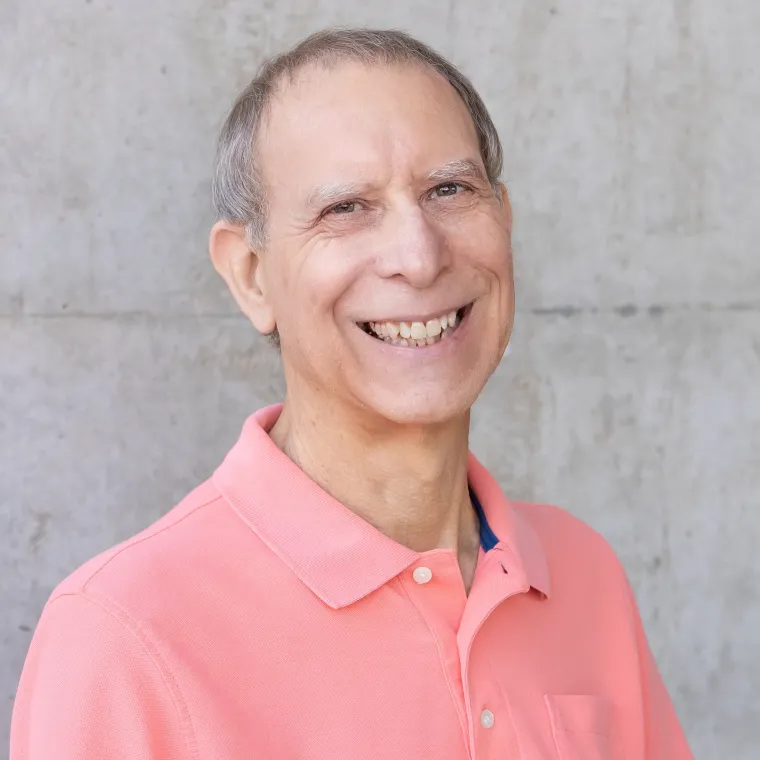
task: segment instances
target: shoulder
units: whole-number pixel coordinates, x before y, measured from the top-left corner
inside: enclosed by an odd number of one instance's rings
[[[620,559],[607,539],[599,532],[588,524],[565,509],[553,505],[541,503],[512,502],[516,511],[530,526],[538,537],[554,578],[561,574],[566,577],[592,576],[594,581],[604,578],[616,584],[627,584],[627,578]]]
[[[145,729],[145,715],[152,715],[161,733],[176,732],[180,744],[182,731],[175,718],[183,701],[165,655],[166,630],[198,589],[198,578],[209,568],[196,560],[214,540],[214,532],[234,522],[221,496],[210,479],[196,488],[164,516],[145,530],[84,563],[56,587],[43,609],[26,658],[15,707],[17,744],[22,747],[28,738],[26,728],[30,715],[54,728],[54,732],[72,742],[68,717],[82,727],[81,741],[112,742],[115,729],[102,715],[101,695],[106,693],[119,702],[121,716],[139,715]],[[70,707],[61,711],[58,695],[65,689]]]
[[[80,594],[89,595],[121,596],[146,592],[149,579],[153,584],[160,583],[160,567],[166,563],[180,561],[214,518],[213,511],[215,507],[223,508],[221,495],[209,479],[196,488],[161,518],[137,534],[99,554],[86,562],[64,579],[53,591],[48,601],[48,606],[58,598]]]
[[[530,523],[535,530],[548,540],[562,539],[564,544],[570,538],[582,542],[584,546],[605,550],[609,550],[609,544],[603,536],[586,522],[574,515],[566,509],[551,504],[511,501],[512,505],[521,516]]]

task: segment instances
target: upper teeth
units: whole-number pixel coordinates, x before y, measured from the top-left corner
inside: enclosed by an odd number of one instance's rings
[[[457,312],[455,310],[424,322],[369,322],[370,327],[377,335],[394,339],[401,337],[402,339],[423,340],[429,337],[436,337],[449,327],[454,327],[457,321]]]

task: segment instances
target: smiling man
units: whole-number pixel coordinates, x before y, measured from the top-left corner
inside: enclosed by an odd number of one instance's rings
[[[18,693],[13,725],[11,760],[325,759],[686,760],[691,756],[653,659],[622,567],[603,538],[559,508],[511,502],[468,450],[469,410],[498,364],[510,337],[514,310],[510,202],[499,178],[502,160],[498,135],[478,94],[454,67],[421,43],[396,31],[343,30],[319,33],[266,64],[235,104],[221,134],[213,189],[219,218],[209,238],[213,263],[255,328],[280,345],[287,389],[284,404],[259,410],[248,419],[238,442],[214,474],[157,524],[78,570],[53,593],[35,633]]]

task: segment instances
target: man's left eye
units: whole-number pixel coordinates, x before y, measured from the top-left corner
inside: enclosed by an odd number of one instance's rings
[[[465,187],[459,183],[446,183],[436,187],[434,191],[438,197],[446,197],[455,195]]]
[[[328,209],[328,213],[337,214],[350,214],[355,211],[358,205],[356,201],[345,201],[335,205]]]

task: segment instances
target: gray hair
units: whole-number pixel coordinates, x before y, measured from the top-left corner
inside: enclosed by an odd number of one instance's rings
[[[290,50],[264,62],[255,77],[237,98],[223,125],[219,138],[213,175],[212,192],[217,219],[243,226],[249,243],[254,248],[264,248],[267,241],[266,229],[267,211],[265,189],[257,164],[255,151],[258,132],[276,91],[284,80],[291,81],[300,70],[309,65],[331,66],[349,61],[356,61],[367,65],[420,64],[440,74],[452,85],[464,102],[472,118],[478,138],[481,157],[489,180],[497,194],[503,161],[502,147],[497,131],[484,103],[472,84],[455,66],[428,46],[409,35],[398,30],[354,29],[337,28],[320,31],[307,37]],[[278,343],[276,332],[272,342]]]

